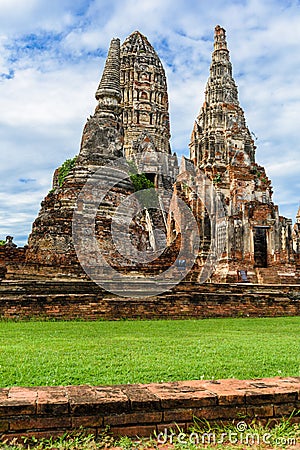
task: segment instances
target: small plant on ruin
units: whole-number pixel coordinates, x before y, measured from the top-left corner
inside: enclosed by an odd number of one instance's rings
[[[133,185],[134,191],[139,193],[137,197],[140,202],[147,207],[147,205],[154,204],[153,202],[154,198],[153,191],[147,192],[148,189],[154,189],[155,187],[154,183],[148,179],[145,173],[139,173],[136,165],[134,161],[130,160],[127,161],[129,168],[129,173],[130,179]],[[139,191],[144,191],[140,193]]]
[[[149,189],[154,188],[154,183],[149,180],[145,174],[146,173],[138,173],[138,169],[134,161],[128,159],[127,163],[129,167],[129,171],[130,179],[131,180],[134,187],[135,192],[140,191],[138,190]]]
[[[250,170],[251,173],[257,178],[261,178],[262,174],[258,169],[257,167],[252,167]]]
[[[63,186],[62,185],[66,177],[75,165],[77,157],[76,155],[75,157],[71,159],[67,159],[61,166],[58,170],[58,180],[59,186]]]
[[[144,173],[140,173],[142,174],[132,174],[131,173],[130,178],[133,184],[135,192],[146,189],[149,189],[154,188],[154,183],[149,180]]]
[[[218,173],[218,175],[217,173],[213,181],[216,183],[218,183],[222,181],[222,177],[221,174]]]
[[[0,240],[0,246],[4,246],[6,242],[5,240]]]

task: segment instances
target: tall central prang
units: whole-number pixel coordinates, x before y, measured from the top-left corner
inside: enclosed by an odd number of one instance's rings
[[[157,54],[145,36],[144,37],[138,30],[129,36],[124,42],[121,47],[121,86],[123,102],[124,150],[126,157],[141,151],[154,149],[161,152],[170,153],[170,134],[167,85],[165,72],[161,62]]]
[[[136,30],[127,38],[121,46],[120,57],[120,83],[122,94],[122,118],[124,133],[124,154],[127,159],[134,161],[141,171],[145,173],[150,181],[157,187],[171,189],[178,173],[178,163],[176,155],[171,155],[170,140],[169,106],[166,76],[161,60],[146,37]],[[144,153],[152,153],[147,167],[140,163]]]

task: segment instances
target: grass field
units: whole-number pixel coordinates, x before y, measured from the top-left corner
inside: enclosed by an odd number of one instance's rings
[[[235,378],[244,379],[257,377],[288,376],[300,376],[300,317],[287,317],[287,318],[182,320],[174,321],[66,322],[0,322],[0,387],[44,385],[93,384],[117,384],[143,382],[153,382],[192,379]]]

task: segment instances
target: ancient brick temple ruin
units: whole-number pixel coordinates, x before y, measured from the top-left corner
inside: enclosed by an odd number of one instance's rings
[[[215,29],[215,39],[209,78],[206,86],[204,102],[193,128],[190,145],[190,158],[196,168],[204,172],[207,178],[213,181],[216,190],[221,198],[226,217],[226,242],[225,249],[214,273],[214,279],[221,281],[234,281],[238,270],[245,280],[262,283],[290,282],[297,281],[291,235],[292,220],[279,216],[278,207],[272,201],[272,187],[264,168],[255,163],[255,144],[245,120],[244,113],[239,103],[237,86],[232,76],[232,68],[227,47],[225,30],[218,25]],[[202,258],[207,256],[206,247],[209,233],[204,230],[209,230],[208,217],[203,204],[197,204],[196,213],[202,232],[202,247],[204,254]],[[187,199],[189,194],[187,187]]]
[[[56,276],[85,278],[85,274],[78,260],[73,242],[72,223],[75,206],[79,215],[87,214],[88,205],[77,202],[82,189],[93,174],[100,173],[99,182],[104,191],[110,183],[111,174],[106,165],[121,164],[126,173],[126,159],[130,161],[128,177],[120,176],[99,205],[95,218],[96,236],[106,261],[121,272],[140,276],[163,272],[168,265],[175,263],[181,245],[188,230],[181,228],[181,209],[179,199],[189,206],[198,225],[200,243],[193,268],[188,276],[190,281],[203,281],[203,268],[211,250],[213,235],[212,218],[215,214],[208,206],[210,192],[217,198],[224,213],[222,229],[224,245],[208,281],[219,282],[286,283],[290,284],[299,282],[298,255],[300,251],[300,211],[293,231],[292,221],[279,215],[278,208],[272,201],[272,187],[264,169],[255,162],[255,145],[238,99],[238,90],[232,75],[232,68],[224,29],[217,25],[215,29],[215,38],[209,77],[205,92],[205,100],[193,128],[190,145],[190,158],[184,158],[179,169],[176,154],[171,154],[167,86],[165,73],[161,61],[146,37],[137,31],[131,34],[120,47],[119,39],[112,39],[101,81],[96,92],[97,104],[94,115],[89,118],[84,128],[79,155],[64,180],[59,182],[59,169],[54,173],[53,187],[44,200],[28,241],[28,246],[18,261],[2,253],[1,264],[7,268],[6,277],[22,278]],[[137,262],[119,251],[111,237],[112,216],[118,210],[120,224],[127,220],[126,211],[117,208],[135,191],[129,170],[141,172],[156,190],[168,190],[171,195],[158,195],[152,206],[138,209],[129,226],[131,242],[141,251],[158,251],[158,257],[148,265]],[[187,245],[192,247],[195,243],[191,238]],[[85,240],[82,245],[88,245],[88,232]]]

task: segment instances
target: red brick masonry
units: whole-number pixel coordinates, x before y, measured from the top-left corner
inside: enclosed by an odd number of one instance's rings
[[[1,280],[0,285],[0,317],[9,319],[48,318],[71,320],[79,318],[87,320],[117,320],[122,318],[133,319],[175,319],[221,317],[258,317],[295,316],[300,315],[300,285],[269,285],[241,284],[201,284],[183,281],[171,290],[168,289],[168,283],[164,282],[161,286],[165,292],[153,297],[123,298],[104,290],[91,281],[27,280]],[[131,286],[145,290],[145,283],[142,279],[131,284],[125,281],[123,291],[130,292]]]
[[[249,421],[255,417],[263,421],[290,416],[294,412],[294,420],[300,421],[300,377],[276,378],[241,380],[200,381],[196,380],[179,382],[110,386],[88,386],[40,387],[25,388],[17,387],[0,389],[0,426],[1,440],[25,436],[47,437],[60,435],[66,431],[83,427],[97,436],[108,424],[115,435],[148,436],[155,431],[159,432],[176,424],[185,429],[192,423],[195,416],[210,421],[219,422],[238,421],[242,420]]]

